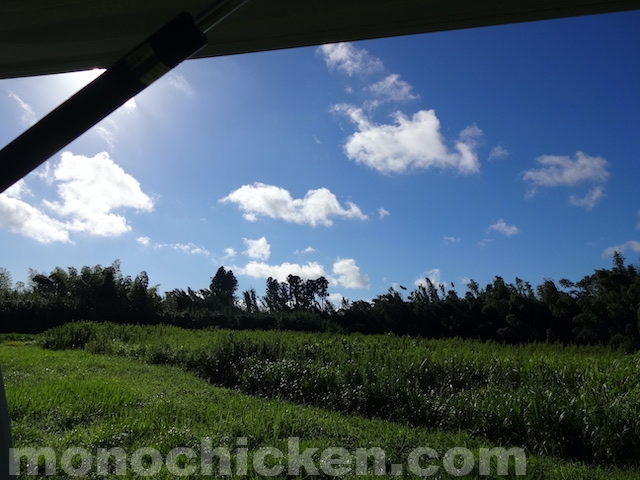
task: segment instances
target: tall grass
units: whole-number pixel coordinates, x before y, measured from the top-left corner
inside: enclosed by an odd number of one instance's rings
[[[265,398],[274,398],[418,426],[471,433],[497,443],[523,446],[536,453],[602,465],[635,466],[639,465],[640,429],[637,413],[640,409],[640,355],[626,356],[603,348],[532,344],[519,347],[459,340],[427,340],[404,337],[319,334],[276,332],[189,331],[173,327],[158,326],[150,327],[87,323],[73,323],[51,330],[42,337],[46,348],[83,348],[90,352],[138,358],[150,363],[180,366],[215,384]]]
[[[212,446],[235,450],[238,436],[246,438],[250,456],[261,446],[276,447],[287,454],[287,438],[300,438],[300,449],[313,448],[342,447],[351,452],[358,448],[380,447],[386,454],[385,467],[388,472],[391,465],[406,463],[409,452],[418,447],[429,447],[442,454],[452,447],[463,447],[472,451],[477,459],[479,448],[497,446],[462,433],[447,433],[421,428],[412,428],[380,420],[369,420],[312,407],[304,407],[277,400],[263,400],[215,387],[176,367],[146,365],[134,360],[91,355],[81,351],[46,351],[33,346],[0,346],[0,362],[6,381],[8,401],[12,422],[15,447],[52,447],[57,454],[57,478],[70,478],[60,467],[60,455],[70,447],[85,449],[94,455],[99,448],[121,447],[129,456],[140,447],[156,448],[165,459],[169,451],[177,447],[193,448],[198,455],[189,464],[199,467],[201,463],[200,449],[202,437],[210,437]],[[633,480],[637,472],[594,469],[530,455],[527,459],[527,476],[516,476],[513,468],[508,475],[498,475],[495,467],[489,476],[480,475],[477,466],[466,478],[522,478],[534,480],[551,479]],[[87,478],[137,478],[129,468],[124,476],[95,475],[96,464]],[[250,463],[247,475],[231,475],[231,478],[261,479]],[[346,475],[339,478],[378,478],[370,467],[368,475]],[[165,467],[155,478],[166,479],[175,478]],[[454,478],[441,470],[433,479]],[[22,479],[35,478],[27,474],[26,465],[21,465]],[[186,478],[212,477],[196,473]],[[405,471],[402,478],[417,478]],[[315,465],[319,463],[319,453],[314,455]],[[291,478],[284,474],[274,478]],[[328,474],[314,478],[331,478]],[[295,478],[310,478],[301,474]],[[42,460],[40,473],[45,469]],[[281,461],[287,465],[286,455]]]

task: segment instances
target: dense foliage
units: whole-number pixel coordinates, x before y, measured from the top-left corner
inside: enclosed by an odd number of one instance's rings
[[[584,344],[609,344],[628,352],[635,351],[640,345],[640,267],[625,263],[624,258],[616,252],[611,269],[600,269],[577,282],[561,279],[558,284],[548,279],[535,288],[517,277],[512,284],[499,277],[483,288],[471,279],[464,295],[426,279],[411,292],[392,288],[370,301],[345,301],[337,308],[328,299],[329,282],[323,277],[305,280],[291,274],[284,283],[268,278],[263,298],[252,289],[237,296],[238,283],[232,271],[220,266],[207,289],[175,289],[160,297],[157,286],[150,286],[147,274],[142,272],[134,278],[123,276],[117,261],[108,267],[84,267],[80,270],[56,268],[48,275],[31,271],[29,285],[12,285],[10,273],[0,268],[0,312],[4,331],[40,332],[72,320],[108,321],[118,323],[153,324],[161,323],[193,328],[216,327],[236,329],[266,329],[404,334],[434,338],[457,337],[499,341],[513,344],[545,341]]]
[[[154,364],[181,366],[214,384],[264,398],[276,398],[362,416],[380,418],[411,426],[455,432],[463,431],[498,445],[524,446],[529,452],[602,465],[637,466],[640,431],[637,413],[640,409],[640,356],[623,354],[604,347],[551,345],[534,343],[519,347],[459,339],[431,340],[391,335],[344,335],[324,333],[209,330],[187,330],[166,326],[128,326],[105,323],[78,322],[65,325],[46,332],[42,340],[45,347],[52,349],[76,348],[95,353],[135,358]]]
[[[119,447],[127,454],[130,475],[98,475],[95,456],[92,471],[81,478],[141,479],[131,471],[132,453],[141,447],[154,448],[164,457],[177,447],[194,448],[196,457],[184,462],[197,468],[189,480],[219,478],[220,465],[214,456],[211,474],[202,472],[201,438],[210,438],[212,446],[236,452],[238,436],[248,439],[248,471],[236,474],[238,463],[232,461],[233,474],[223,478],[256,480],[266,478],[256,472],[252,461],[260,447],[271,446],[284,452],[281,465],[288,465],[288,437],[299,437],[301,451],[307,448],[318,449],[312,457],[317,467],[323,450],[329,447],[342,447],[353,453],[356,449],[378,447],[384,451],[386,477],[374,472],[373,457],[367,460],[367,475],[355,472],[337,477],[349,479],[386,479],[394,464],[406,465],[413,449],[427,446],[442,454],[455,446],[470,449],[477,460],[480,448],[508,447],[461,432],[449,432],[342,414],[324,409],[295,405],[286,401],[255,398],[226,389],[216,388],[175,367],[141,364],[138,360],[91,355],[84,351],[48,351],[13,340],[0,345],[0,363],[5,378],[14,444],[16,448],[50,446],[57,454],[57,479],[78,478],[61,470],[61,453],[72,447],[95,453],[97,449]],[[527,453],[525,476],[518,475],[513,463],[507,476],[494,462],[490,476],[479,472],[479,461],[465,478],[539,480],[637,480],[640,473],[637,469],[620,469],[590,466]],[[305,475],[304,467],[296,477],[285,471],[270,478],[337,478],[320,471],[318,475]],[[439,466],[439,471],[429,479],[460,478],[445,474],[442,457],[430,463]],[[174,479],[179,476],[164,467],[150,479]],[[22,459],[20,480],[37,478],[28,474]],[[422,478],[405,469],[400,478]],[[40,478],[45,475],[45,460],[43,456],[40,463]]]

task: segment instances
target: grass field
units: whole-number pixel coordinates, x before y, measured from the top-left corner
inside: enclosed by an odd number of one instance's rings
[[[494,447],[464,433],[452,434],[343,415],[316,408],[298,406],[284,401],[258,399],[225,389],[217,388],[176,367],[146,365],[134,360],[93,355],[80,351],[48,351],[14,342],[0,346],[0,363],[4,373],[16,447],[51,447],[59,456],[70,447],[83,448],[95,454],[99,448],[120,447],[131,453],[143,447],[155,447],[164,457],[175,447],[193,448],[199,456],[179,466],[185,470],[191,464],[197,471],[185,478],[202,478],[200,451],[203,437],[209,437],[213,447],[224,446],[231,452],[237,451],[238,438],[246,438],[250,453],[260,446],[270,446],[288,452],[288,437],[300,438],[300,451],[312,447],[320,449],[338,446],[353,452],[358,448],[380,447],[386,454],[386,469],[395,463],[403,464],[413,448],[427,446],[444,453],[454,447],[469,448],[476,456],[481,446]],[[637,478],[633,472],[614,471],[567,464],[555,460],[529,456],[527,460],[527,475],[523,477],[494,475],[480,476],[476,467],[466,478],[582,478],[586,479]],[[165,467],[153,478],[172,478],[176,477]],[[68,477],[62,469],[59,457],[56,478]],[[260,478],[249,463],[247,478]],[[442,471],[429,478],[455,478]],[[232,474],[238,469],[237,458],[232,457]],[[353,473],[340,478],[370,478]],[[123,478],[136,478],[135,472],[128,472]],[[216,473],[219,466],[214,462],[211,472]],[[330,477],[320,470],[320,478]],[[23,472],[22,478],[30,477]]]
[[[286,359],[292,365],[306,359],[327,365],[330,347],[343,352],[331,354],[331,368],[344,373],[343,362],[360,363],[368,350],[377,344],[377,353],[369,352],[372,365],[380,365],[393,380],[401,358],[421,358],[420,369],[431,364],[430,372],[441,380],[448,369],[437,370],[437,357],[449,355],[449,376],[458,369],[457,384],[450,383],[444,390],[454,397],[473,379],[475,387],[483,390],[481,376],[498,368],[483,357],[491,352],[513,372],[509,384],[513,392],[531,376],[553,384],[548,371],[537,371],[544,346],[515,349],[465,342],[428,342],[397,338],[338,337],[329,335],[274,334],[263,332],[192,332],[160,327],[125,327],[85,324],[50,333],[43,340],[51,348],[54,337],[61,343],[65,335],[91,352],[110,350],[108,355],[72,350],[51,351],[13,338],[0,346],[0,365],[4,374],[16,447],[51,447],[57,454],[57,478],[69,477],[61,467],[61,454],[71,447],[81,448],[95,455],[99,448],[122,447],[130,464],[125,475],[112,478],[136,478],[133,456],[144,447],[156,449],[164,460],[175,447],[192,448],[195,458],[179,457],[173,468],[164,466],[153,478],[201,478],[208,475],[202,468],[202,438],[208,438],[212,447],[226,448],[230,453],[232,478],[263,478],[252,462],[261,447],[273,447],[284,453],[281,458],[266,456],[268,468],[290,467],[290,438],[299,438],[299,450],[319,448],[313,459],[319,478],[335,477],[335,470],[323,470],[319,459],[328,447],[339,447],[354,457],[358,450],[377,447],[385,452],[384,469],[388,475],[394,464],[402,465],[402,478],[417,477],[409,472],[410,453],[420,447],[430,447],[440,458],[419,463],[420,468],[438,467],[438,471],[427,478],[460,478],[446,472],[465,465],[461,458],[449,463],[444,454],[457,447],[472,453],[472,469],[464,478],[596,479],[639,479],[639,470],[582,464],[535,454],[527,447],[525,476],[516,476],[513,460],[508,476],[500,475],[494,460],[489,476],[480,475],[481,448],[520,447],[524,442],[496,441],[477,433],[477,427],[461,428],[423,425],[419,422],[378,420],[337,412],[331,400],[322,408],[294,404],[284,399],[292,389],[283,388],[281,393],[261,391],[260,396],[283,397],[279,399],[258,398],[215,386],[185,370],[199,370],[195,359],[203,355],[224,371],[222,361],[236,361],[227,370],[237,369],[239,355],[215,355],[225,344],[255,360],[259,353],[272,363]],[[619,365],[624,372],[625,363],[634,359],[595,349],[562,350],[546,363],[554,364],[568,363],[563,376],[577,382],[577,366],[586,362],[600,372],[607,364]],[[332,386],[331,382],[317,383],[322,377],[292,369],[299,373],[297,392],[303,394],[309,381],[320,391]],[[368,476],[356,470],[356,463],[348,464],[350,470],[338,478],[376,478],[372,456],[368,461]],[[279,376],[281,384],[296,380],[284,370],[272,370],[268,382]],[[494,399],[488,403],[470,404],[480,414],[482,409],[501,402]],[[155,468],[148,458],[138,464],[147,474]],[[531,357],[528,373],[513,367]],[[85,477],[100,479],[95,462]],[[242,474],[244,442],[247,450],[247,475]],[[304,469],[292,478],[315,478]],[[215,456],[211,473],[218,473],[221,466]],[[79,455],[70,466],[81,470]],[[469,363],[473,357],[478,363],[474,372]],[[285,478],[290,471],[284,470],[275,478]],[[507,439],[508,424],[501,422]],[[236,388],[241,389],[252,383],[239,383]],[[22,478],[33,478],[26,474],[24,461]],[[619,397],[625,385],[616,387]],[[450,405],[463,405],[461,398]]]
[[[49,331],[44,338],[44,345],[50,348],[84,348],[91,352],[134,358],[153,364],[180,366],[217,385],[264,398],[277,398],[352,414],[449,431],[464,431],[498,444],[517,444],[534,453],[607,466],[638,467],[640,447],[640,423],[636,415],[640,408],[640,356],[623,354],[599,347],[564,347],[559,345],[533,344],[519,347],[460,340],[426,340],[406,337],[320,334],[292,332],[222,331],[190,331],[172,327],[137,327],[108,324],[78,323]]]

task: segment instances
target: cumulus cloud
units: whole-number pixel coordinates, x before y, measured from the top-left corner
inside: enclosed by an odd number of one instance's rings
[[[530,187],[527,194],[530,198],[535,195],[539,187],[573,187],[581,184],[590,183],[594,185],[584,197],[570,196],[569,200],[572,205],[590,209],[603,197],[603,190],[601,184],[606,181],[610,174],[607,169],[608,163],[604,158],[589,156],[578,150],[574,160],[567,156],[544,155],[535,159],[541,166],[540,168],[527,170],[524,175],[524,181],[529,183]]]
[[[628,250],[638,253],[640,252],[640,241],[631,240],[624,243],[615,246],[609,247],[603,252],[603,257],[612,256],[616,252],[623,253]]]
[[[42,204],[49,210],[50,214],[26,202],[23,198],[29,191],[23,180],[0,196],[0,225],[43,243],[58,242],[70,242],[70,232],[82,232],[96,236],[115,236],[123,234],[131,229],[124,216],[112,211],[130,208],[141,211],[150,211],[153,207],[153,201],[143,193],[137,180],[128,174],[105,153],[101,153],[92,158],[74,155],[70,152],[64,152],[59,163],[47,172],[48,181],[56,184],[59,200],[53,201],[44,200]]]
[[[379,218],[383,218],[389,216],[390,214],[386,209],[381,207],[378,211],[379,217]]]
[[[9,97],[17,102],[22,112],[21,121],[26,125],[30,126],[36,123],[37,117],[33,109],[30,105],[23,101],[23,99],[13,92],[9,94]]]
[[[322,55],[329,69],[335,69],[351,76],[355,74],[372,73],[383,69],[383,64],[381,60],[370,55],[366,49],[357,47],[347,42],[340,42],[342,43],[328,44],[318,47],[317,52]]]
[[[501,146],[497,146],[491,149],[489,156],[489,160],[497,160],[507,158],[509,155],[509,151],[503,147]]]
[[[310,262],[303,264],[285,262],[281,264],[272,265],[265,262],[252,261],[248,263],[243,267],[234,266],[233,271],[240,275],[244,275],[260,279],[266,279],[270,276],[280,282],[286,281],[289,275],[295,275],[304,280],[316,279],[322,276],[326,278],[331,285],[357,289],[369,288],[369,278],[361,273],[354,259],[339,259],[332,265],[332,271],[333,275],[328,275],[323,265],[317,262]]]
[[[330,293],[328,297],[329,302],[334,306],[340,307],[342,305],[343,301],[348,300],[341,293],[335,292],[337,293]]]
[[[286,281],[288,275],[296,275],[305,280],[312,279],[316,279],[322,276],[327,276],[324,267],[320,264],[316,262],[312,262],[302,265],[294,263],[285,262],[279,265],[271,265],[264,262],[251,261],[243,267],[234,267],[233,271],[241,275],[246,275],[254,278],[263,279],[271,277],[281,282]]]
[[[137,243],[146,247],[147,245],[148,247],[151,243],[151,241],[150,237],[146,236],[141,236],[136,238]]]
[[[475,173],[479,171],[480,165],[475,151],[477,140],[482,133],[477,126],[466,127],[461,133],[452,152],[446,145],[440,130],[440,123],[433,110],[420,110],[410,118],[401,112],[396,112],[392,115],[393,123],[380,125],[373,122],[365,115],[362,109],[348,104],[340,104],[333,107],[333,111],[347,116],[357,127],[358,131],[348,138],[343,148],[346,155],[350,159],[386,174],[397,173],[433,168],[452,168],[463,174]]]
[[[6,228],[15,233],[20,234],[45,244],[56,242],[71,243],[69,235],[69,225],[52,218],[33,206],[16,197],[4,193],[0,195],[0,226]]]
[[[592,209],[604,195],[602,186],[596,186],[591,189],[585,196],[581,197],[572,194],[569,198],[569,201],[571,205],[582,207],[588,210]]]
[[[294,223],[301,224],[332,226],[332,217],[366,220],[367,216],[362,213],[358,206],[351,202],[347,202],[347,208],[342,207],[334,194],[325,188],[308,191],[303,199],[294,199],[288,191],[279,187],[256,182],[252,185],[244,185],[219,201],[223,203],[236,203],[244,213],[244,218],[250,221],[256,221],[259,215]]]
[[[141,190],[139,182],[113,161],[105,151],[90,158],[65,151],[61,156],[61,160],[53,172],[54,180],[57,184],[57,190],[61,201],[44,201],[45,205],[56,214],[70,219],[68,225],[71,230],[99,236],[116,236],[131,230],[124,216],[113,213],[113,209],[130,208],[142,211],[151,211],[153,207],[153,200]]]
[[[227,259],[234,258],[237,254],[236,250],[230,247],[224,249],[224,256],[223,258]]]
[[[488,230],[489,232],[496,231],[506,236],[512,236],[519,233],[519,229],[514,225],[507,225],[503,219],[499,219],[498,221],[490,226]]]
[[[259,239],[253,240],[245,238],[243,240],[247,248],[243,253],[251,258],[262,260],[266,260],[271,256],[270,248],[271,248],[264,236]]]
[[[25,196],[29,196],[33,194],[27,185],[24,179],[21,179],[15,183],[4,191],[4,194],[9,197],[16,199],[21,199]]]
[[[542,167],[538,169],[532,169],[527,171],[524,176],[525,180],[536,186],[554,187],[559,186],[572,186],[582,182],[589,181],[601,182],[607,179],[609,175],[607,168],[608,163],[604,158],[587,156],[582,152],[577,152],[574,161],[570,157],[564,156],[545,155],[537,158],[536,160]]]
[[[336,275],[335,282],[339,285],[343,286],[346,288],[351,288],[358,289],[369,288],[369,281],[368,276],[362,274],[354,259],[338,259],[333,265],[333,274]]]
[[[367,91],[373,95],[374,99],[373,104],[376,105],[389,102],[404,102],[420,98],[412,93],[412,86],[407,82],[400,79],[400,74],[391,74],[384,79],[367,87]]]

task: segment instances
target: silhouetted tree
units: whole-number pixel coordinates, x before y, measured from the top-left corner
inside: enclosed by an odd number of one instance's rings
[[[254,288],[252,288],[249,290],[243,291],[244,311],[250,314],[259,312],[259,307],[258,305],[256,292]]]
[[[268,312],[273,314],[285,311],[288,299],[288,293],[285,287],[283,292],[283,286],[275,279],[269,276],[266,282],[266,292],[263,298],[263,302]]]
[[[327,279],[323,276],[322,276],[315,280],[314,285],[315,289],[314,293],[319,297],[319,304],[318,306],[321,312],[327,312],[334,307],[327,300],[329,295],[328,292],[329,283]]]
[[[289,274],[287,278],[289,298],[288,297],[289,308],[293,309],[297,309],[302,306],[303,302],[303,297],[304,291],[302,279],[298,276]]]
[[[221,265],[212,279],[210,284],[209,291],[205,293],[209,304],[214,310],[221,309],[231,309],[235,304],[236,299],[235,294],[238,287],[238,283],[236,278],[231,270],[225,270],[225,268]]]
[[[0,267],[0,294],[9,292],[12,288],[12,278],[10,273],[5,267]]]

